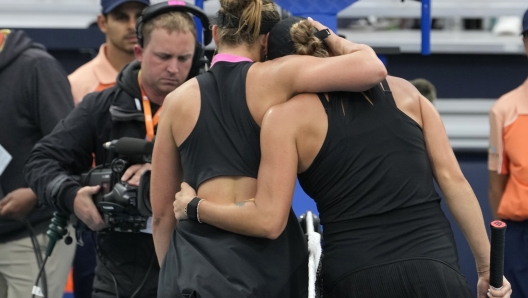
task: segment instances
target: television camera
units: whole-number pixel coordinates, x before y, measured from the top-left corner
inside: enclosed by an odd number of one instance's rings
[[[100,190],[93,198],[96,206],[102,215],[104,221],[111,230],[122,232],[139,232],[147,227],[148,218],[152,215],[152,211],[150,203],[150,169],[141,175],[139,186],[134,186],[122,181],[121,178],[128,167],[134,164],[146,163],[150,163],[153,149],[153,143],[142,139],[124,137],[117,140],[105,143],[103,147],[116,153],[118,157],[114,158],[111,162],[93,168],[80,176],[80,183],[84,186],[100,186]]]

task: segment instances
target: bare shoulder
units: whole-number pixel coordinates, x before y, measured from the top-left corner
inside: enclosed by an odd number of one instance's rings
[[[292,85],[291,83],[299,73],[305,71],[305,67],[313,64],[313,62],[322,59],[311,56],[301,55],[288,55],[286,56],[263,62],[254,63],[250,69],[248,75],[253,77],[257,80],[262,83],[268,82],[273,85],[282,84],[286,86]]]
[[[191,79],[186,82],[167,95],[167,96],[163,105],[164,109],[162,113],[162,119],[165,118],[172,128],[173,137],[178,147],[184,141],[192,131],[198,119],[200,111],[200,92],[198,82],[196,79]]]
[[[263,62],[257,62],[252,65],[248,71],[248,85],[254,86],[256,88],[263,90],[276,92],[280,88],[276,88],[278,84],[282,83],[283,72],[280,71],[283,69],[283,62],[285,57],[272,60],[270,60]]]
[[[281,104],[276,105],[272,107],[268,110],[267,114],[274,114],[273,118],[274,117],[281,117],[294,119],[295,118],[304,118],[312,113],[317,110],[317,107],[322,106],[317,95],[309,93],[303,93],[295,96],[289,100]]]
[[[187,81],[168,94],[166,97],[163,105],[165,109],[169,110],[173,110],[173,112],[181,111],[182,108],[189,107],[193,105],[200,97],[200,93],[198,81],[194,78]]]
[[[387,76],[387,81],[391,90],[396,104],[398,108],[408,116],[417,122],[422,127],[421,106],[421,95],[419,92],[411,83],[404,79],[397,77],[391,76]]]
[[[392,92],[396,92],[399,94],[405,94],[409,97],[416,99],[414,100],[418,100],[420,94],[418,90],[408,81],[402,78],[391,76],[387,76],[387,81]]]
[[[263,125],[272,125],[276,127],[284,128],[287,126],[291,128],[299,128],[306,127],[307,124],[310,124],[317,114],[324,113],[324,109],[317,95],[308,93],[304,93],[296,95],[296,96],[284,103],[273,106],[267,112],[264,118]]]

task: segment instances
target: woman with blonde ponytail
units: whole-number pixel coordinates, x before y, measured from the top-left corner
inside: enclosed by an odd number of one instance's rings
[[[334,92],[298,95],[287,102],[270,108],[262,120],[261,143],[262,154],[257,183],[257,192],[246,197],[252,199],[242,206],[220,202],[218,193],[214,200],[205,200],[200,204],[199,213],[201,222],[248,236],[273,238],[286,231],[296,175],[305,192],[315,200],[323,227],[322,290],[324,298],[368,297],[373,298],[418,298],[473,297],[464,276],[460,272],[456,247],[450,225],[440,207],[440,197],[435,190],[433,180],[437,181],[445,197],[447,205],[464,233],[474,255],[478,274],[477,297],[511,297],[511,286],[506,279],[502,289],[489,288],[489,265],[490,247],[478,201],[461,171],[451,148],[438,112],[408,81],[394,77],[389,77],[365,92]],[[298,18],[289,18],[279,23],[271,30],[268,42],[268,56],[280,61],[284,55],[300,54],[326,57],[334,49],[326,46],[326,33],[314,29],[312,22]],[[174,202],[174,210],[177,218],[185,218],[184,208],[196,194],[190,186],[184,183]]]
[[[284,232],[269,235],[268,239],[249,237],[226,231],[201,222],[201,208],[206,201],[242,207],[248,198],[255,197],[260,158],[260,125],[265,112],[272,106],[284,102],[299,93],[339,90],[356,91],[368,90],[386,77],[386,69],[370,47],[350,42],[329,31],[327,41],[333,57],[322,59],[309,56],[290,56],[266,62],[268,32],[280,19],[275,3],[269,0],[220,0],[221,5],[216,24],[212,29],[218,51],[208,72],[188,81],[167,96],[157,132],[152,164],[151,199],[153,214],[153,235],[159,262],[163,261],[158,292],[160,297],[177,297],[193,293],[198,297],[287,297],[294,298],[307,296],[307,257],[306,240],[291,209]],[[198,196],[186,208],[186,217],[177,223],[171,206],[183,180],[198,189]],[[312,21],[313,26],[324,29],[320,23]],[[268,231],[269,226],[264,224],[260,228]]]

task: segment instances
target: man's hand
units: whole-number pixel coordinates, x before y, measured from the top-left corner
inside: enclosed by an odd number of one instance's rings
[[[106,226],[101,216],[94,203],[92,196],[100,191],[100,186],[86,186],[78,190],[76,197],[74,199],[74,211],[75,215],[93,231],[97,231],[102,229],[106,227]]]
[[[187,218],[187,213],[186,215],[185,209],[190,201],[195,197],[196,197],[196,192],[191,186],[184,182],[181,185],[181,189],[175,196],[175,200],[173,204],[174,208],[174,211],[176,219],[179,220]]]
[[[34,208],[37,204],[37,198],[33,191],[29,188],[20,188],[7,194],[0,202],[0,217],[5,217],[5,218],[21,220],[25,218]]]
[[[122,177],[122,181],[134,186],[139,186],[139,182],[142,174],[146,171],[151,170],[151,166],[150,162],[145,164],[138,164],[130,166],[125,172]]]

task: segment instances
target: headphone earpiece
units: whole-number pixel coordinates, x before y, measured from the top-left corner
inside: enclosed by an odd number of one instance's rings
[[[150,6],[146,8],[136,22],[136,33],[139,46],[144,47],[144,38],[142,34],[142,28],[145,23],[154,18],[162,14],[175,11],[187,12],[199,18],[202,25],[204,41],[204,45],[209,44],[212,40],[212,33],[209,19],[203,10],[192,4],[182,1],[176,1],[172,0],[167,2],[161,2]],[[191,68],[187,80],[199,74],[201,69],[206,65],[207,59],[205,56],[205,50],[203,44],[202,46],[197,40],[196,43]]]
[[[187,80],[192,78],[200,74],[200,70],[204,68],[208,61],[206,57],[205,56],[205,50],[203,46],[197,41],[196,40],[195,48],[192,61],[192,65],[188,75]]]

